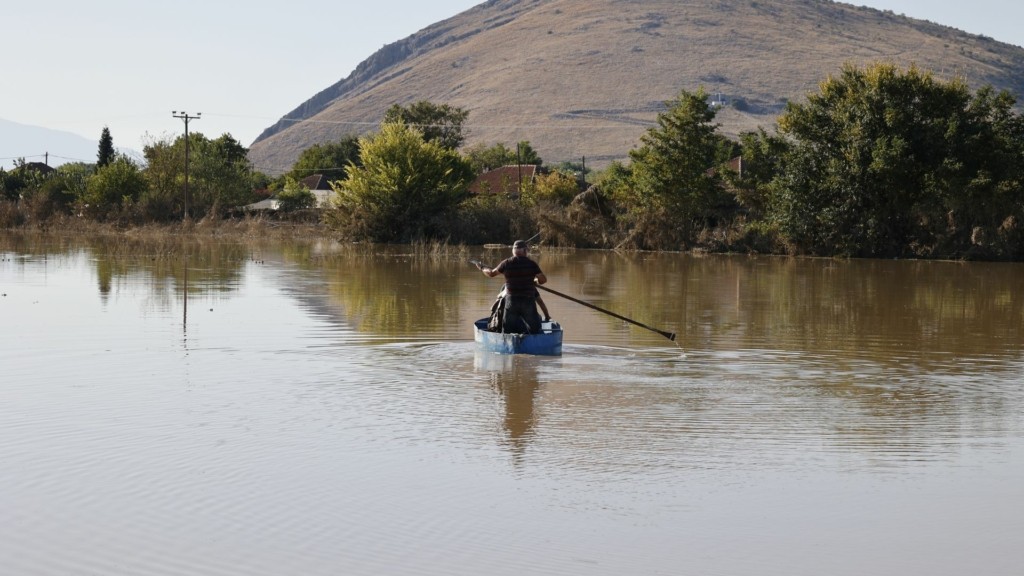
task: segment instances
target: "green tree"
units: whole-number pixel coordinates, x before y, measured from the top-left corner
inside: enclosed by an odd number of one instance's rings
[[[468,116],[469,112],[447,104],[437,104],[424,100],[405,107],[395,103],[386,111],[383,124],[401,123],[419,130],[422,134],[425,141],[436,143],[444,148],[451,150],[459,149],[464,140],[463,125]]]
[[[190,145],[190,209],[199,214],[215,215],[225,210],[245,205],[253,201],[253,174],[252,167],[247,157],[248,150],[229,134],[225,134],[214,140],[207,140],[199,133]]]
[[[84,199],[91,214],[101,216],[108,214],[134,202],[141,197],[147,186],[146,179],[138,165],[128,157],[119,154],[112,162],[98,169],[88,180]]]
[[[425,141],[421,132],[402,123],[385,123],[376,135],[360,139],[360,165],[350,164],[346,180],[331,183],[338,194],[339,210],[342,216],[341,224],[349,234],[379,241],[404,241],[443,236],[438,220],[445,212],[454,209],[466,195],[466,189],[472,177],[471,167],[459,154],[436,143]]]
[[[284,212],[291,212],[315,207],[316,203],[316,198],[307,186],[291,177],[287,177],[283,190],[276,195],[279,202],[279,209]]]
[[[109,128],[105,126],[102,131],[98,147],[97,161],[96,165],[97,169],[108,165],[115,159],[116,153],[114,148],[113,141]]]
[[[285,176],[299,180],[314,174],[323,174],[328,181],[343,180],[346,176],[346,167],[350,164],[359,165],[359,138],[354,135],[349,135],[336,142],[316,144],[302,151],[295,163]]]
[[[508,148],[503,143],[498,143],[488,147],[482,143],[471,146],[465,150],[465,158],[471,166],[473,170],[477,174],[506,165],[515,163],[515,151]]]
[[[5,198],[13,201],[17,201],[41,188],[50,177],[46,171],[37,169],[35,165],[26,162],[24,158],[17,158],[14,162],[14,167],[9,173],[0,173],[0,190]]]
[[[183,137],[179,137],[175,140],[163,139],[146,145],[143,150],[146,166],[144,173],[148,184],[147,189],[140,202],[141,211],[150,219],[159,221],[182,218],[184,209],[184,152]]]
[[[95,165],[82,162],[73,162],[59,166],[53,176],[53,181],[60,183],[56,190],[57,194],[53,199],[61,205],[70,205],[76,201],[80,201],[84,199],[87,193],[87,188],[89,180],[96,170]]]
[[[527,203],[546,202],[566,206],[573,200],[580,191],[579,182],[574,175],[558,171],[537,175],[534,183],[523,194],[524,199]]]
[[[198,132],[189,133],[189,168],[188,181],[190,214],[200,216],[210,214],[249,203],[253,199],[254,175],[251,165],[247,158],[247,149],[227,133],[214,140],[210,140]],[[143,151],[147,161],[146,177],[149,183],[149,192],[143,199],[147,216],[161,220],[182,216],[184,208],[184,178],[185,148],[184,135],[172,141],[159,141],[146,146]]]
[[[781,171],[788,149],[788,141],[777,135],[770,134],[761,127],[757,131],[741,133],[740,138],[741,171],[735,172],[727,171],[722,174],[733,188],[738,203],[747,210],[753,219],[761,219],[766,215],[772,192],[772,183]]]
[[[537,152],[527,140],[523,140],[518,143],[515,151],[513,151],[513,163],[518,163],[524,165],[532,165],[541,166],[544,162]]]
[[[517,164],[542,166],[543,161],[527,140],[518,143],[516,148],[510,148],[502,143],[497,143],[489,147],[479,144],[469,147],[465,152],[465,157],[472,167],[475,173],[479,173],[504,166]]]
[[[22,171],[14,170],[8,172],[0,168],[0,196],[9,201],[16,201],[20,198],[21,193],[28,185],[28,179]]]
[[[997,202],[1000,194],[1010,196],[1019,189],[1021,126],[1011,110],[1013,98],[986,90],[973,97],[962,78],[943,83],[915,66],[904,71],[891,64],[877,64],[864,68],[846,65],[838,77],[831,77],[803,104],[790,103],[779,121],[779,132],[791,141],[782,171],[773,185],[772,216],[794,245],[815,253],[860,256],[924,255],[950,241],[964,247],[977,223],[993,223],[1006,216],[1007,202]]]
[[[713,123],[716,112],[708,103],[706,94],[701,90],[694,94],[683,90],[676,100],[668,103],[669,109],[657,116],[657,126],[648,130],[641,138],[642,147],[631,151],[633,187],[632,207],[646,213],[654,212],[686,229],[697,223],[707,221],[712,215],[712,210],[728,199],[722,189],[720,172],[710,169],[727,159],[729,147],[723,143],[724,137],[717,134],[717,124]]]

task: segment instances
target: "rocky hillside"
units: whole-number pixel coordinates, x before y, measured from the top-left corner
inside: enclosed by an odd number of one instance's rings
[[[258,168],[271,174],[288,169],[302,150],[314,144],[375,130],[388,106],[426,100],[469,109],[467,144],[529,141],[547,163],[585,158],[588,165],[599,166],[625,157],[661,109],[683,89],[694,91],[702,87],[722,106],[718,119],[724,133],[734,135],[761,125],[770,128],[787,101],[804,99],[827,75],[837,73],[845,62],[865,64],[881,60],[930,69],[943,79],[963,75],[974,88],[987,84],[1024,96],[1024,49],[940,25],[869,8],[821,0],[491,0],[379,50],[344,79],[322,91],[266,129],[251,146],[250,156]]]

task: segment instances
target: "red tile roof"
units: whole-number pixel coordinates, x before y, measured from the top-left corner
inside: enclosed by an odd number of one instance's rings
[[[507,165],[487,171],[479,175],[469,187],[469,191],[473,194],[503,194],[518,195],[520,179],[524,185],[531,183],[537,174],[537,165]]]

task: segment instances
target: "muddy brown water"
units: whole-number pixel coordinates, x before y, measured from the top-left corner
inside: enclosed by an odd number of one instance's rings
[[[479,247],[433,254],[414,247],[354,247],[323,243],[183,242],[175,246],[6,237],[0,238],[0,561],[4,573],[43,575],[333,575],[337,574],[518,575],[708,574],[712,575],[1017,574],[1024,556],[1024,266],[1017,264],[831,260],[542,250],[535,254],[554,289],[678,335],[677,342],[545,293],[552,315],[566,327],[564,355],[556,358],[498,356],[475,351],[470,322],[486,314],[501,282],[483,277],[467,259],[496,263],[504,253]]]

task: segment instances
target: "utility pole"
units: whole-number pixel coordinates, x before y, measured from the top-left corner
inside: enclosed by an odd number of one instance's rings
[[[200,119],[201,112],[197,113],[193,116],[184,111],[172,111],[172,117],[183,119],[185,127],[185,156],[184,179],[184,206],[183,221],[188,221],[188,206],[189,196],[188,191],[189,169],[189,137],[188,126],[190,120]]]

